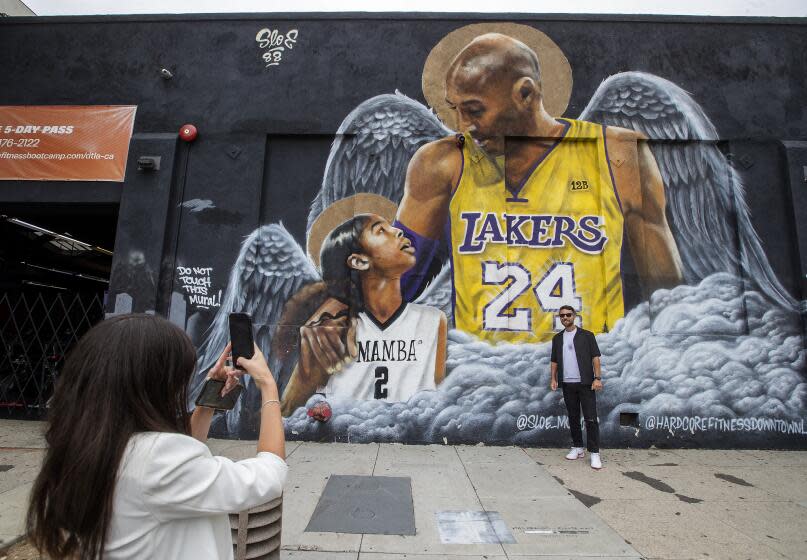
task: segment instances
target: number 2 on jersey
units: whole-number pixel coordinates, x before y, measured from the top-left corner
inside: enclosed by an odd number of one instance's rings
[[[515,308],[508,313],[508,309],[518,297],[529,289],[532,283],[530,272],[519,263],[502,263],[487,261],[482,263],[482,280],[484,285],[502,285],[512,278],[512,282],[483,309],[483,330],[532,331],[530,308]],[[534,286],[533,292],[541,309],[547,312],[557,312],[562,305],[569,305],[579,312],[583,302],[576,292],[573,263],[558,262],[554,264]],[[555,329],[563,328],[556,316],[553,324]]]
[[[382,399],[387,398],[388,392],[386,385],[389,380],[389,369],[385,366],[378,366],[375,370],[375,377],[376,379],[375,384],[374,399]]]

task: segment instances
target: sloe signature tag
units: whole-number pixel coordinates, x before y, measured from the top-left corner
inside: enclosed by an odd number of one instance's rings
[[[293,28],[282,35],[277,29],[262,28],[256,35],[256,41],[261,49],[263,49],[262,58],[266,65],[266,67],[279,65],[282,61],[285,50],[292,50],[298,39],[299,30]]]

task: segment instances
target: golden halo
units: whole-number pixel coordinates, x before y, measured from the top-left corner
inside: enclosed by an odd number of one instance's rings
[[[320,265],[320,253],[323,241],[332,230],[354,216],[360,214],[372,213],[380,216],[392,223],[397,213],[397,205],[385,197],[370,193],[360,193],[337,201],[326,208],[322,212],[313,223],[308,235],[306,249],[309,257],[318,269]]]
[[[422,87],[425,98],[430,107],[434,109],[441,120],[453,130],[457,129],[454,112],[449,108],[445,100],[445,77],[451,63],[458,53],[474,38],[487,33],[500,33],[521,41],[531,48],[538,56],[541,67],[543,100],[546,111],[552,116],[559,117],[566,111],[572,90],[572,71],[569,63],[559,46],[545,34],[532,27],[521,24],[505,22],[490,22],[468,25],[455,30],[448,34],[432,49],[425,62],[422,78]]]

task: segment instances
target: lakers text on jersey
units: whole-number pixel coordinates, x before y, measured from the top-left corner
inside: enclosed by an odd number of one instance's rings
[[[381,323],[367,312],[359,313],[356,334],[358,356],[349,366],[331,376],[324,390],[326,397],[336,396],[360,400],[379,399],[391,402],[407,401],[417,391],[435,389],[435,371],[441,311],[432,307],[409,303],[404,303],[386,323]]]
[[[607,331],[624,313],[620,265],[623,234],[623,217],[608,160],[603,126],[581,121],[559,119],[564,125],[564,133],[535,164],[520,185],[506,187],[503,161],[498,162],[485,155],[467,136],[463,148],[463,172],[450,204],[450,223],[454,288],[454,319],[457,328],[489,341],[546,342],[561,327],[557,314],[561,305],[571,305],[578,313],[578,325],[597,333]]]

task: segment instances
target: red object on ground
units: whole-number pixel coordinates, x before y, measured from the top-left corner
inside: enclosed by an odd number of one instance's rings
[[[180,128],[179,135],[182,140],[189,142],[195,140],[198,134],[197,128],[192,124],[185,124]]]
[[[307,414],[309,417],[313,418],[318,421],[323,422],[327,422],[331,418],[332,414],[332,410],[330,406],[326,401],[323,400],[318,402],[310,408],[308,409]]]

